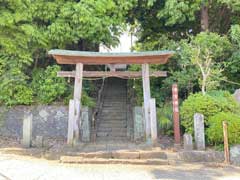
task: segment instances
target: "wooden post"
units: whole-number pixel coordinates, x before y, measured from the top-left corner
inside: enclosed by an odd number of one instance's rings
[[[77,64],[76,65],[76,72],[74,88],[74,143],[77,143],[79,140],[80,127],[79,126],[81,122],[81,114],[80,116],[81,110],[81,102],[82,88],[83,70],[83,64],[79,63]]]
[[[224,149],[225,163],[229,164],[230,162],[229,148],[228,139],[228,126],[226,121],[223,121],[223,130],[224,144]]]
[[[70,100],[69,107],[69,113],[68,132],[68,144],[71,145],[72,145],[78,142],[79,140],[80,126],[79,128],[80,122],[81,103],[82,86],[83,70],[83,64],[79,63],[77,64],[76,65],[75,81],[74,86],[74,99],[72,100]]]
[[[172,87],[172,96],[173,110],[173,114],[174,130],[174,135],[175,145],[180,145],[180,131],[179,114],[179,110],[178,93],[178,89],[177,84],[173,84]]]
[[[157,124],[156,109],[156,102],[155,98],[151,98],[150,101],[150,118],[151,122],[150,120],[151,124],[150,122],[151,126],[151,139],[153,144],[157,142]]]
[[[150,97],[151,99],[150,90],[150,86],[149,69],[149,64],[142,64],[142,79],[143,87],[144,103],[144,116],[145,122],[146,134],[146,138],[147,142],[151,140],[151,133],[150,116]]]
[[[83,65],[82,63],[78,63],[77,65],[76,63],[76,72],[75,77],[74,92],[74,100],[79,100],[80,102],[81,98],[82,90],[82,86],[83,70]]]

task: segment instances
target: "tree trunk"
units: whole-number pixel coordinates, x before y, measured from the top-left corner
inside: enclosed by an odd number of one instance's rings
[[[208,6],[204,5],[202,5],[201,10],[201,31],[208,31],[209,27],[209,19],[208,10]]]
[[[206,75],[203,75],[202,86],[201,91],[202,89],[202,94],[205,95],[206,93],[206,85],[207,79]]]

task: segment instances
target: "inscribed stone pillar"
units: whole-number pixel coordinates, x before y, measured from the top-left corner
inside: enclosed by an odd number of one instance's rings
[[[33,117],[32,113],[26,112],[24,112],[23,127],[23,136],[22,143],[24,147],[31,147],[32,139],[32,121]]]
[[[205,150],[205,141],[204,124],[204,116],[202,114],[198,113],[197,113],[195,114],[194,115],[194,133],[195,143],[197,150]]]
[[[82,108],[81,117],[81,123],[82,121],[81,128],[81,138],[83,142],[90,142],[90,135],[91,127],[90,123],[91,125],[90,120],[90,109],[88,107],[84,107]]]
[[[153,98],[151,98],[150,101],[150,120],[151,124],[150,122],[151,126],[151,137],[152,143],[156,143],[157,141],[157,124],[156,109],[156,100]]]
[[[145,127],[143,114],[143,108],[141,107],[134,107],[133,112],[134,129],[134,140],[136,141],[143,140],[145,132],[145,128],[143,127]]]
[[[184,149],[184,150],[188,151],[193,150],[193,144],[192,135],[187,133],[185,133],[183,137]]]
[[[69,110],[68,125],[68,130],[67,141],[68,145],[72,145],[71,146],[73,145],[74,133],[74,113],[75,115],[74,110],[74,100],[71,99],[69,102]]]

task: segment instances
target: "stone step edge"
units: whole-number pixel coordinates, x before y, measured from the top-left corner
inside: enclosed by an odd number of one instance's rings
[[[60,163],[67,163],[84,164],[124,164],[141,165],[175,165],[179,163],[181,162],[179,161],[171,160],[153,159],[112,159],[96,158],[92,159],[79,157],[67,156],[61,156],[60,159]]]
[[[161,159],[165,160],[174,159],[178,159],[177,154],[178,153],[173,153],[162,151],[124,151],[119,150],[115,151],[109,151],[91,152],[83,152],[79,153],[75,152],[68,152],[67,151],[66,156],[72,157],[87,158],[93,158],[112,159]]]

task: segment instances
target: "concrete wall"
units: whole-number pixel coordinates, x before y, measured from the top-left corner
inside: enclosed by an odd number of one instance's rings
[[[33,120],[32,124],[33,130],[33,137],[35,138],[37,135],[42,136],[49,138],[62,138],[66,139],[67,135],[68,117],[68,107],[66,106],[49,106],[45,105],[47,106],[17,106],[9,109],[2,107],[0,107],[0,135],[13,137],[20,138],[22,137],[22,131],[23,119],[24,111],[28,110],[32,112],[33,116]]]

